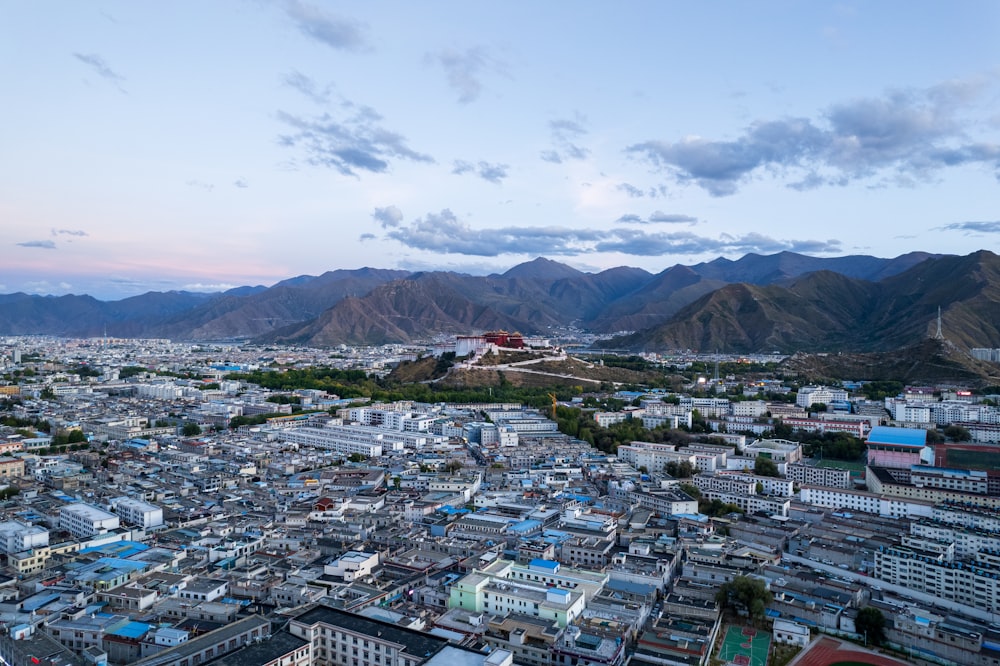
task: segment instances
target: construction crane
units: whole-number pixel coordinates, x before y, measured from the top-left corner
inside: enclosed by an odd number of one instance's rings
[[[558,403],[557,396],[553,393],[549,393],[548,396],[551,400],[551,417],[553,421],[557,421],[556,414]]]

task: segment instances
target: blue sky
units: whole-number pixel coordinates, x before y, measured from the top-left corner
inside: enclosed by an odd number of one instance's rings
[[[358,2],[215,0],[208,2],[7,2],[0,26],[0,77],[5,83],[0,191],[0,293],[89,293],[104,299],[166,289],[212,290],[361,266],[490,273],[542,255],[590,272],[624,264],[657,272],[675,264],[789,250],[820,256],[862,254],[889,257],[916,250],[961,254],[995,247],[1000,231],[1000,4],[994,2],[626,2]]]

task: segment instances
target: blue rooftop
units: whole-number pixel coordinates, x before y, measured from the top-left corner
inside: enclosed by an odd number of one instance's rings
[[[142,637],[148,632],[152,625],[133,621],[126,624],[112,631],[106,632],[110,634],[132,639],[137,639]]]
[[[871,431],[867,439],[867,443],[882,444],[921,448],[925,446],[926,442],[926,431],[921,429],[901,428],[882,426],[876,426]]]
[[[533,519],[528,519],[512,525],[510,529],[515,532],[522,533],[527,533],[532,531],[541,527],[541,522]]]
[[[545,569],[555,572],[559,567],[559,562],[537,558],[530,560],[529,567],[539,569]]]
[[[60,593],[51,593],[49,594],[41,595],[27,599],[22,605],[22,609],[26,612],[33,612],[60,598]]]

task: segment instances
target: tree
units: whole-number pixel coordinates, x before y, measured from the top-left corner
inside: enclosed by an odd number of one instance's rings
[[[943,429],[944,436],[949,439],[956,442],[967,442],[971,440],[971,434],[969,430],[961,426],[953,425],[949,425]]]
[[[681,483],[678,487],[679,489],[691,497],[692,499],[699,500],[702,498],[702,494],[699,488],[693,484],[687,483]]]
[[[777,477],[780,476],[777,465],[770,458],[758,457],[755,459],[754,470],[754,474],[761,476]]]
[[[190,437],[199,435],[202,431],[200,426],[196,423],[192,422],[189,422],[184,424],[181,431],[183,436]]]
[[[462,462],[458,460],[451,460],[445,465],[445,469],[448,473],[452,474],[456,473],[463,468]]]
[[[348,456],[348,461],[354,463],[358,463],[362,462],[367,458],[363,454],[359,453],[351,453],[349,457]]]
[[[855,620],[855,625],[857,633],[865,637],[865,642],[874,645],[880,645],[884,638],[885,618],[881,610],[869,606],[860,610]]]
[[[824,403],[812,403],[809,407],[808,412],[825,412],[828,410],[828,406]]]
[[[767,606],[773,601],[773,596],[767,588],[764,580],[745,576],[737,576],[731,581],[722,585],[716,596],[716,600],[721,607],[739,611],[745,611],[754,624],[764,619]]]

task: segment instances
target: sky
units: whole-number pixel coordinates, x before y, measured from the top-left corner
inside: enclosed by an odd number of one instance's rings
[[[860,254],[891,258],[912,251],[963,254],[996,247],[1000,230],[1000,4],[992,0],[847,2],[800,1],[724,2],[540,2],[252,0],[105,2],[5,0],[0,25],[0,273],[0,293],[89,294],[109,301],[153,290],[213,291],[362,266],[488,274],[543,256],[591,273],[624,264],[658,272],[674,265],[784,251],[820,256]]]

